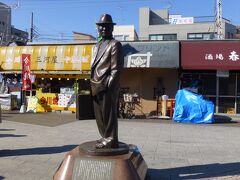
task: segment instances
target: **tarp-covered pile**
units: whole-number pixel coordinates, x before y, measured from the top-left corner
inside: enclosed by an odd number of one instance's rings
[[[213,123],[214,121],[214,104],[210,101],[204,100],[202,95],[199,95],[191,92],[183,89],[178,91],[176,95],[176,102],[174,111],[173,120],[177,122],[190,123]]]

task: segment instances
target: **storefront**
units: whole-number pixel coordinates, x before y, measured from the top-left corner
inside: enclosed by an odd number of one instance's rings
[[[88,44],[84,45],[61,45],[57,46],[53,45],[47,46],[27,46],[5,47],[0,47],[0,54],[1,74],[10,74],[14,75],[17,74],[21,77],[18,81],[21,85],[22,81],[21,79],[22,63],[22,54],[30,54],[30,63],[32,86],[32,90],[26,92],[27,100],[30,101],[30,111],[44,112],[56,110],[67,110],[75,112],[76,110],[76,99],[75,95],[78,93],[83,93],[90,94],[89,89],[85,89],[85,82],[89,80],[90,74],[90,65],[91,63],[93,44]],[[18,93],[21,93],[21,89],[18,89]]]
[[[143,115],[147,116],[157,111],[157,101],[163,94],[168,95],[170,99],[174,98],[178,88],[178,78],[179,56],[179,43],[174,41],[168,42],[152,42],[133,42],[123,43],[124,59],[124,69],[122,74],[121,81],[122,93],[127,93],[131,94],[137,98],[135,105],[134,112],[137,115]]]
[[[28,109],[31,111],[44,112],[56,110],[63,110],[76,111],[76,94],[90,94],[89,88],[90,68],[90,63],[92,56],[93,43],[83,45],[62,45],[10,47],[0,47],[0,53],[1,73],[17,73],[21,76],[22,54],[30,54],[32,79],[32,91],[27,91]],[[121,77],[121,92],[131,94],[136,98],[136,105],[133,112],[138,115],[148,115],[157,110],[157,100],[163,95],[168,95],[170,99],[174,98],[178,88],[179,49],[179,42],[175,41],[163,42],[154,42],[149,41],[145,42],[133,42],[123,43],[124,63],[124,68]],[[22,83],[20,78],[19,82]]]
[[[240,41],[181,41],[181,63],[180,88],[186,88],[198,93],[202,94],[206,98],[212,101],[215,105],[215,113],[223,113],[240,114],[240,61],[239,57],[240,53]]]

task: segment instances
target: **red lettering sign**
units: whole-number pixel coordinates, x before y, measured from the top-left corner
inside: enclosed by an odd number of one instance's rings
[[[212,41],[208,40],[210,41],[185,41],[181,42],[181,67],[184,69],[189,69],[210,70],[239,70],[240,68],[240,42],[238,41]]]
[[[31,61],[30,54],[22,54],[22,78],[23,86],[23,90],[31,90],[31,77],[30,62]]]

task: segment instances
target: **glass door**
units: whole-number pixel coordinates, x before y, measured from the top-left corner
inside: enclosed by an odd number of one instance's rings
[[[236,103],[237,105],[236,98],[236,89],[237,85],[236,84],[236,75],[234,74],[230,74],[229,77],[219,77],[218,80],[219,87],[218,90],[219,94],[218,95],[218,111],[219,113],[223,113],[236,114]]]

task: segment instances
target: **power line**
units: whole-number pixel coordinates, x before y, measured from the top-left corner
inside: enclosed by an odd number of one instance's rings
[[[92,0],[93,1],[87,0],[82,1],[76,0],[62,0],[57,2],[57,4],[55,0],[48,0],[44,1],[36,0],[35,1],[31,1],[22,3],[21,6],[24,6],[24,9],[31,8],[32,8],[37,5],[39,6],[37,8],[39,9],[43,8],[46,9],[50,9],[58,7],[71,8],[76,8],[84,6],[91,6],[94,4],[109,4],[126,3],[128,4],[133,3],[138,3],[147,2],[160,1],[158,0],[130,0],[132,1],[126,0],[113,0],[109,1],[103,0],[102,1]],[[38,5],[43,5],[45,6],[40,6]]]
[[[58,1],[56,4],[56,0],[36,0],[32,1],[32,0],[28,2],[26,2],[26,0],[25,1],[24,5],[25,4],[31,4],[44,3],[44,4],[48,3],[52,3],[56,5],[57,4],[70,4],[74,3],[79,4],[83,4],[88,3],[86,4],[99,3],[105,3],[109,4],[111,3],[128,2],[128,3],[135,2],[143,2],[156,1],[160,1],[158,0],[130,0],[132,1],[126,0],[110,0],[112,1],[104,0],[101,1],[97,0],[81,0],[83,1],[75,0],[64,0]]]

